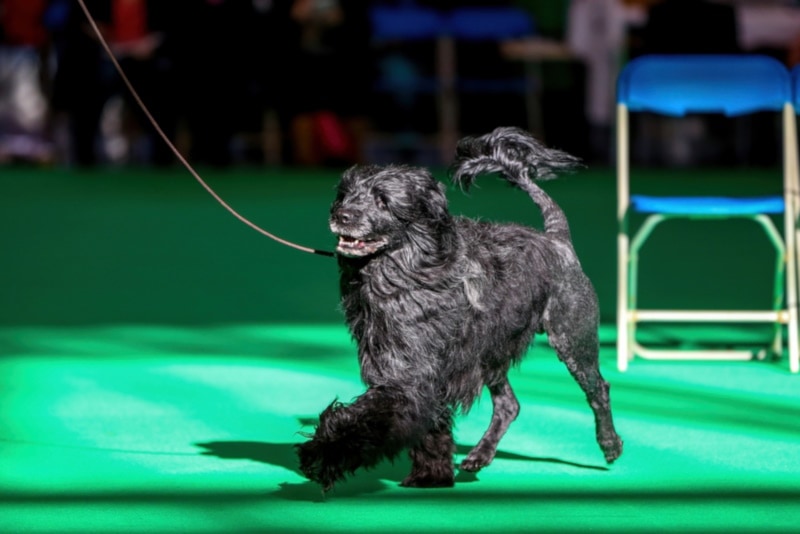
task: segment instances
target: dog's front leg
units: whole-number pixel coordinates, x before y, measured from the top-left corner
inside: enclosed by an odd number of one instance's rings
[[[452,487],[455,482],[453,459],[455,448],[452,430],[452,410],[446,409],[433,424],[431,431],[409,450],[409,455],[412,461],[412,472],[402,481],[401,486],[423,488],[446,487]]]
[[[325,491],[332,489],[333,485],[358,469],[372,467],[385,458],[393,458],[405,448],[420,439],[424,432],[415,425],[416,418],[410,415],[412,404],[398,390],[382,387],[371,387],[351,404],[334,402],[321,413],[319,423],[312,439],[296,446],[300,462],[300,470],[311,480],[320,484]]]

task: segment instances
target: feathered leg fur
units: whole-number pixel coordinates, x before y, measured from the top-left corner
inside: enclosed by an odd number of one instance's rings
[[[409,448],[413,465],[411,474],[402,484],[408,486],[452,486],[454,478],[452,460],[454,447],[451,429],[452,418],[448,409],[433,422],[419,413],[417,405],[402,392],[384,387],[371,387],[351,404],[334,402],[323,411],[312,439],[296,446],[300,461],[300,470],[310,479],[320,484],[325,492],[357,469],[373,467],[384,459],[393,459],[403,450]]]

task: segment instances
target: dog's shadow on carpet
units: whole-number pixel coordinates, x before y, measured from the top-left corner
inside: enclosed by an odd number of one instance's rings
[[[203,450],[200,454],[229,460],[249,460],[279,467],[292,471],[302,478],[302,474],[298,468],[298,463],[293,443],[275,443],[255,441],[212,441],[193,444]],[[399,484],[410,471],[410,460],[403,455],[393,462],[386,461],[369,470],[360,470],[328,493],[333,497],[347,497],[379,492],[388,488],[386,481],[393,481]],[[316,483],[308,481],[300,483],[282,483],[277,493],[278,497],[288,500],[325,500],[320,488]],[[560,464],[582,469],[607,470],[605,466],[598,466],[575,463],[556,458],[536,457],[501,451],[497,451],[496,459]],[[456,484],[470,483],[479,480],[474,472],[457,471]],[[468,453],[472,447],[464,445],[457,445],[456,454],[462,456]]]

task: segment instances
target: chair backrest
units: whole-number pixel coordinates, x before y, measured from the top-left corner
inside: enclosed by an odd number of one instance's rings
[[[800,65],[798,65],[793,68],[791,72],[793,91],[793,101],[796,112],[800,113]]]
[[[446,32],[446,21],[442,14],[436,9],[410,5],[402,5],[400,6],[373,6],[370,10],[370,16],[372,27],[373,39],[378,42],[384,41],[433,39]]]
[[[370,16],[374,41],[378,42],[397,40],[411,40],[430,39],[447,35],[460,39],[477,41],[519,38],[534,35],[535,27],[533,19],[529,13],[521,8],[497,6],[467,7],[444,10],[410,4],[399,5],[377,5],[370,8]]]
[[[626,106],[630,111],[651,112],[665,115],[682,116],[691,113],[722,113],[729,116],[741,115],[761,111],[780,111],[786,103],[791,102],[791,82],[789,73],[785,66],[775,59],[767,56],[751,54],[731,55],[648,55],[637,58],[628,63],[619,76],[617,88],[617,102]]]
[[[454,9],[450,14],[447,20],[449,34],[458,39],[471,40],[490,40],[520,38],[533,35],[535,31],[533,20],[529,13],[521,8],[484,6],[485,7],[466,7]]]

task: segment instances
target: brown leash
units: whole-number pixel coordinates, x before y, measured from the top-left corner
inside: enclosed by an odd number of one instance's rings
[[[279,237],[263,229],[240,214],[221,198],[200,176],[174,145],[169,138],[163,131],[142,100],[124,72],[103,35],[85,4],[84,0],[77,0],[88,21],[102,46],[127,88],[158,134],[178,159],[197,181],[215,200],[240,221],[265,236],[279,243],[304,252],[329,257],[336,256],[333,252],[315,249],[294,243]]]

